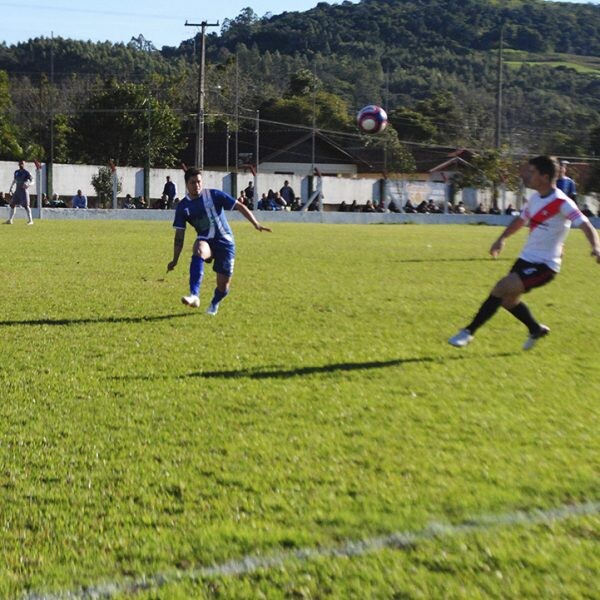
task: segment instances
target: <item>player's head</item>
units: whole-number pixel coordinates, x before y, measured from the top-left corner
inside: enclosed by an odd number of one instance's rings
[[[530,169],[529,174],[531,175],[532,170],[531,167],[535,170],[540,177],[547,178],[548,183],[553,183],[556,179],[558,171],[558,165],[556,159],[546,155],[538,156],[529,160]]]
[[[24,161],[22,160],[21,159],[18,163],[19,168],[24,168]]]
[[[193,167],[195,168],[188,168],[185,172],[184,179],[185,177],[186,188],[190,197],[198,197],[202,189],[202,172],[200,169]]]
[[[560,176],[564,177],[566,174],[568,165],[570,164],[569,161],[565,160],[561,160],[559,164],[560,164],[560,168],[559,170]]]
[[[199,168],[195,167],[189,167],[185,172],[184,176],[186,184],[187,184],[188,180],[198,175],[202,176],[202,172]]]

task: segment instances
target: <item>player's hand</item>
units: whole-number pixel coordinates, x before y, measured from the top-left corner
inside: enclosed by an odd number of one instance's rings
[[[177,265],[177,261],[172,261],[168,263],[167,268],[167,272],[173,271],[176,265]]]
[[[490,249],[490,255],[495,259],[497,258],[502,251],[504,247],[504,239],[500,238],[498,238],[492,245]]]
[[[265,227],[259,223],[256,225],[256,229],[260,232],[263,231],[272,232],[271,228]]]

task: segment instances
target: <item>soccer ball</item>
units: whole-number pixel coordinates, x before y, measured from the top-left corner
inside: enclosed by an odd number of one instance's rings
[[[363,133],[374,134],[382,132],[385,128],[387,124],[387,113],[380,107],[376,105],[369,105],[362,108],[357,115],[357,122],[359,127]]]

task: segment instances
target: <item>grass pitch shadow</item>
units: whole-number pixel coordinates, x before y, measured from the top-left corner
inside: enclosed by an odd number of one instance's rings
[[[46,318],[0,321],[0,327],[23,326],[65,326],[94,324],[141,323],[154,322],[192,316],[192,313],[175,313],[171,314],[150,316],[130,317],[119,317],[109,316],[105,317],[71,318]]]
[[[285,369],[262,368],[227,370],[202,371],[181,375],[180,379],[193,377],[204,378],[220,378],[281,379],[319,374],[335,373],[353,371],[377,369],[402,366],[408,364],[437,363],[443,364],[448,361],[465,360],[480,360],[486,358],[504,358],[516,355],[516,352],[506,352],[487,355],[481,355],[431,356],[402,358],[383,361],[357,362],[346,362],[315,366],[308,366]]]

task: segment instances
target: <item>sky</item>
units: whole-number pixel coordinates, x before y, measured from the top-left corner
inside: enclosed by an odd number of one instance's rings
[[[178,46],[181,41],[193,37],[197,28],[185,26],[185,22],[196,23],[203,21],[210,23],[222,22],[227,18],[232,19],[239,15],[240,11],[250,5],[259,18],[268,13],[279,14],[285,11],[304,11],[314,7],[320,0],[206,0],[202,2],[192,2],[185,0],[105,0],[101,2],[88,0],[25,0],[21,2],[0,0],[0,40],[10,45],[37,37],[61,37],[84,40],[120,42],[126,43],[141,34],[159,49],[164,45]],[[220,32],[220,26],[206,31]],[[329,4],[337,4],[340,0],[329,0]],[[590,0],[594,4],[600,4],[600,0]]]
[[[186,0],[105,0],[101,2],[90,0],[25,0],[21,2],[0,0],[0,40],[10,45],[36,37],[59,37],[97,41],[127,42],[141,34],[159,49],[164,45],[178,46],[181,41],[193,37],[198,28],[184,26],[185,22],[198,23],[205,21],[209,23],[223,22],[226,18],[233,19],[249,5],[260,18],[267,13],[280,14],[285,11],[305,11],[316,6],[320,0],[212,0],[197,2]],[[208,28],[207,32],[220,32],[220,27]],[[337,0],[328,3],[338,4]]]

